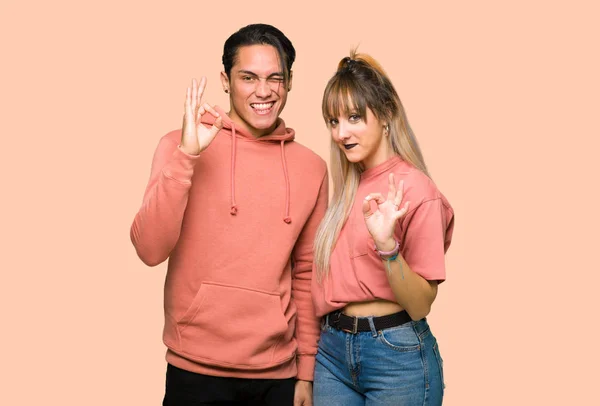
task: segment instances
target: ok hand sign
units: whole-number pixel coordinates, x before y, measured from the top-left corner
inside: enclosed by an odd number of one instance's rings
[[[367,228],[374,240],[376,245],[379,250],[390,250],[395,246],[394,237],[394,231],[397,220],[404,216],[408,210],[410,202],[406,202],[402,208],[400,208],[403,197],[403,189],[404,181],[399,182],[398,189],[395,184],[394,175],[390,173],[389,178],[389,186],[387,200],[383,198],[382,193],[371,193],[364,199],[362,208]],[[377,203],[377,209],[374,211],[371,210],[371,199]]]
[[[195,78],[192,81],[192,87],[187,88],[186,98],[184,106],[184,114],[182,130],[181,149],[185,152],[191,155],[197,155],[208,147],[218,132],[222,127],[222,117],[207,103],[201,104],[202,97],[207,81],[205,77],[201,77],[199,86]],[[201,117],[207,113],[212,115],[217,119],[209,130],[201,123]]]

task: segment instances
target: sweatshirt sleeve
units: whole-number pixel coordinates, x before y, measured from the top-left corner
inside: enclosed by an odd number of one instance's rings
[[[297,379],[301,380],[312,381],[314,373],[315,359],[320,331],[320,318],[316,316],[311,296],[311,286],[313,270],[313,245],[317,229],[325,213],[328,203],[328,180],[327,169],[325,168],[324,176],[322,180],[316,204],[299,237],[294,248],[293,255],[294,264],[292,286],[292,297],[297,307],[297,316],[295,337],[298,343],[297,360]]]
[[[444,205],[441,197],[424,202],[418,207],[405,219],[406,223],[402,254],[411,270],[428,280],[438,280],[441,284],[446,278],[444,255],[451,243],[454,220],[453,210]]]
[[[178,241],[184,214],[188,199],[195,164],[199,157],[186,154],[179,147],[175,140],[166,135],[162,137],[155,152],[152,164],[150,178],[144,194],[142,205],[135,217],[130,230],[130,237],[138,255],[143,262],[150,266],[158,265],[167,259]]]

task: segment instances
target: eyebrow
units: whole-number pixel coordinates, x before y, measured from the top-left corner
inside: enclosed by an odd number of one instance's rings
[[[241,70],[237,72],[239,73],[237,74],[245,74],[255,76],[259,76],[255,73],[250,71],[245,70]],[[279,76],[283,77],[284,76],[282,72],[276,72],[271,74],[266,78],[271,78],[275,76]]]

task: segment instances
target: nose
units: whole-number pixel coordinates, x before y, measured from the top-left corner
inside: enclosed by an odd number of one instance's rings
[[[345,120],[341,120],[338,124],[337,132],[338,137],[341,141],[345,141],[346,140],[350,137],[351,133]]]
[[[269,84],[268,84],[266,80],[260,79],[259,78],[256,88],[255,92],[258,97],[265,98],[271,95],[271,89]]]

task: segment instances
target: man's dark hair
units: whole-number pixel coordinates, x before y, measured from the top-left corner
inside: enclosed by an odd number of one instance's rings
[[[224,66],[224,70],[229,78],[231,70],[236,61],[238,50],[240,47],[254,45],[271,45],[277,50],[282,68],[285,82],[288,83],[292,65],[295,59],[295,50],[291,42],[279,29],[267,24],[252,24],[242,28],[230,36],[225,42],[222,60]]]

